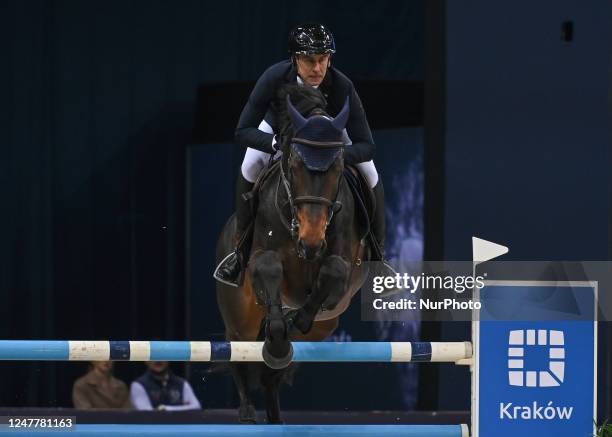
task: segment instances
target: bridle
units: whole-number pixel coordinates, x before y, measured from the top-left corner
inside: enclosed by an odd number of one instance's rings
[[[299,205],[307,203],[323,205],[328,208],[328,217],[325,226],[326,231],[335,214],[341,210],[343,204],[336,199],[340,190],[341,174],[338,179],[338,183],[333,200],[321,196],[305,195],[294,197],[291,188],[290,182],[283,165],[284,160],[279,161],[279,176],[275,196],[275,207],[284,226],[289,232],[293,241],[297,247],[299,232],[299,222],[297,218],[297,209]],[[344,144],[340,142],[326,142],[310,141],[293,137],[291,144],[298,143],[318,148],[332,148],[344,147]],[[284,188],[287,199],[279,208],[278,201],[278,193],[281,183]],[[289,204],[290,210],[290,222],[286,217],[283,211],[287,204]],[[286,158],[288,163],[293,154],[293,148],[289,146],[289,156]],[[323,242],[322,252],[327,246],[326,238]],[[298,249],[297,253],[301,258],[301,253]]]

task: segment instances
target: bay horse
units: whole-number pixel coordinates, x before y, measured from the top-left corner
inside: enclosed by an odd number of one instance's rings
[[[261,387],[264,392],[268,423],[281,423],[279,399],[279,389],[292,358],[293,351],[290,341],[320,341],[331,335],[338,326],[339,316],[348,308],[350,301],[368,276],[363,256],[368,256],[355,212],[355,202],[344,175],[344,146],[341,135],[349,115],[349,99],[334,119],[325,114],[325,100],[320,92],[310,87],[296,85],[285,88],[286,98],[283,110],[279,111],[282,157],[260,182],[251,248],[242,286],[236,288],[217,282],[217,301],[224,322],[226,341],[265,341],[262,352],[265,363],[229,364],[240,399],[239,420],[244,423],[256,423],[255,411],[251,398],[250,387]],[[231,217],[223,229],[216,248],[217,262],[234,247],[235,218]],[[302,116],[299,108],[312,108],[314,102],[315,109]]]

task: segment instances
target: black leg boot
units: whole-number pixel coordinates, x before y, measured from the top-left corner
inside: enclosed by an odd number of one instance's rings
[[[376,202],[371,232],[372,261],[378,262],[377,269],[377,274],[387,276],[395,276],[397,273],[392,266],[387,263],[385,259],[385,246],[386,234],[385,211],[385,203],[384,190],[382,180],[379,180],[373,189]]]
[[[236,218],[236,231],[234,236],[235,244],[235,249],[222,260],[217,267],[214,273],[214,278],[221,282],[237,287],[242,283],[242,276],[244,265],[244,260],[248,255],[245,253],[250,242],[251,238],[250,234],[252,217],[251,202],[243,198],[243,195],[251,191],[254,184],[247,181],[240,172],[236,184],[235,200]]]

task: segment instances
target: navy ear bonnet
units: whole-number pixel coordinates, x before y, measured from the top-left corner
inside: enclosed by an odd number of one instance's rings
[[[306,166],[308,170],[323,172],[327,171],[343,151],[343,146],[323,148],[318,148],[299,143],[292,143],[292,148]]]
[[[332,119],[322,115],[315,115],[305,119],[294,107],[291,102],[287,95],[287,107],[295,132],[291,146],[310,171],[327,171],[332,164],[343,151],[343,130],[348,120],[349,112],[349,101],[347,97],[343,108],[336,118]]]

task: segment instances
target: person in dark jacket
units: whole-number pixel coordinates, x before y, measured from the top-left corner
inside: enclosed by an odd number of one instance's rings
[[[147,371],[140,377],[132,382],[130,390],[130,399],[135,409],[140,410],[156,410],[177,411],[201,409],[201,405],[188,381],[175,375],[170,369],[168,361],[150,361],[145,363],[147,367]]]
[[[235,142],[248,147],[237,179],[235,196],[237,228],[235,238],[236,248],[221,261],[214,273],[215,279],[230,285],[239,286],[242,281],[245,258],[248,251],[244,244],[252,217],[249,204],[241,196],[251,190],[257,177],[272,155],[280,154],[278,147],[280,142],[275,133],[276,116],[273,103],[279,89],[286,84],[296,83],[317,88],[327,100],[327,113],[333,117],[339,113],[348,97],[350,106],[350,114],[345,130],[347,146],[344,153],[345,163],[353,165],[361,172],[375,193],[376,207],[372,230],[376,241],[372,246],[374,250],[373,261],[384,261],[385,224],[384,207],[384,190],[373,161],[375,146],[362,103],[351,81],[341,72],[331,65],[331,57],[337,51],[332,33],[323,24],[304,24],[293,29],[289,36],[289,59],[270,66],[258,80],[241,114],[235,133]]]

